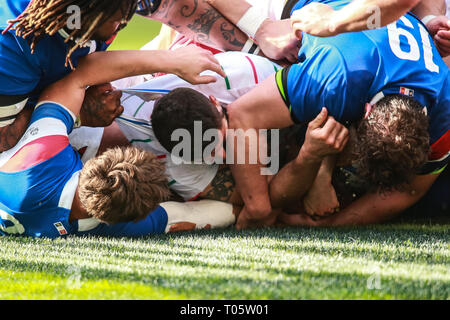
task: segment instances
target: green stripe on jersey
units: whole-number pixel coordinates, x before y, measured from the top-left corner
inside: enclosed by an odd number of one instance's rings
[[[231,88],[230,83],[228,76],[225,77],[225,81],[227,89],[228,90],[232,89]],[[222,70],[225,72],[225,70],[221,65]]]
[[[430,174],[431,175],[436,175],[442,173],[447,167],[447,166],[446,164],[443,168],[435,170],[435,171]]]
[[[142,107],[145,103],[145,101],[143,101],[139,107],[138,107],[133,116],[136,117],[136,116]]]
[[[130,141],[130,145],[131,144],[139,142],[144,143],[148,143],[152,142],[152,139],[133,139]]]
[[[284,101],[287,102],[286,95],[284,89],[282,78],[282,71],[284,70],[279,70],[281,71],[277,71],[276,76],[276,82],[280,92],[282,95]]]

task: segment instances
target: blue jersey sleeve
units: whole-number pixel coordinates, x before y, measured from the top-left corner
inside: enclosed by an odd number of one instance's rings
[[[0,34],[0,95],[21,95],[30,94],[37,86],[42,76],[42,70],[41,70],[37,55],[31,53],[30,49],[25,40],[16,36],[13,31]]]
[[[88,231],[82,231],[77,233],[77,235],[105,236],[108,237],[139,237],[157,234],[164,234],[168,221],[167,213],[163,207],[159,206],[144,219],[137,222],[120,223],[109,225],[102,223],[93,229]]]
[[[338,121],[342,118],[344,111],[344,106],[348,97],[348,89],[347,73],[345,67],[345,62],[338,50],[332,47],[321,46],[317,51],[308,58],[301,62],[285,69],[281,70],[277,73],[276,79],[279,90],[290,112],[295,123],[307,123],[314,119],[320,112],[323,107],[327,108],[330,115],[334,116]]]
[[[75,120],[76,120],[75,115],[65,107],[57,103],[51,102],[44,102],[38,105],[33,113],[29,126],[30,126],[37,121],[41,119],[48,118],[58,119],[58,120],[62,121],[65,126],[67,130],[67,136],[72,132]]]

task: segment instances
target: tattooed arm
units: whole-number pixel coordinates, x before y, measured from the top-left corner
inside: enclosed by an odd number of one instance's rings
[[[32,115],[33,109],[27,107],[18,114],[15,120],[12,124],[0,128],[0,153],[8,150],[15,146],[25,132],[27,128]]]
[[[254,39],[261,49],[264,54],[269,58],[275,60],[281,60],[285,59],[290,63],[296,63],[298,52],[301,45],[300,37],[298,40],[292,29],[290,19],[278,20],[273,20],[268,17],[261,22],[254,35]],[[264,15],[263,11],[259,11],[256,5],[254,9],[246,0],[206,0],[209,4],[221,13],[235,25],[240,26],[239,22],[244,15],[250,13],[250,10],[258,10],[252,13],[258,16]],[[254,20],[253,16],[250,20]]]
[[[232,175],[231,171],[228,166],[222,166],[217,172],[216,176],[210,184],[199,197],[201,199],[215,200],[230,203],[238,206],[242,206],[243,202],[239,194],[236,189],[235,181]]]
[[[240,51],[243,47],[248,38],[246,35],[208,4],[206,0],[162,0],[160,5],[157,11],[151,15],[151,18],[162,22],[195,41],[224,51]]]

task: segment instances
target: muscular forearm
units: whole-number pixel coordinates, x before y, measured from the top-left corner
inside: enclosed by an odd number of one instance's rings
[[[151,17],[151,18],[162,22],[188,37],[200,43],[225,51],[240,51],[243,47],[248,37],[232,23],[220,13],[208,4],[206,0],[200,0],[196,1],[188,0],[163,0],[159,8]]]
[[[321,166],[321,162],[314,159],[311,159],[306,156],[300,150],[300,153],[296,160],[292,161],[287,165],[275,176],[270,185],[270,197],[271,203],[274,208],[280,208],[300,199],[306,193],[313,183]]]
[[[70,82],[77,85],[82,88],[89,86],[110,82],[119,79],[142,74],[149,74],[157,72],[170,73],[177,73],[177,61],[174,61],[173,52],[154,50],[156,51],[147,51],[133,50],[131,51],[121,51],[99,52],[88,56],[81,62],[76,71],[71,74],[68,78]]]
[[[244,14],[251,6],[249,3],[244,0],[207,0],[211,5],[228,19],[234,24],[236,25],[240,19]]]
[[[433,15],[438,16],[447,14],[446,13],[446,5],[445,0],[421,0],[412,11],[415,15],[421,19],[429,15]]]
[[[377,193],[370,193],[365,195],[351,204],[341,212],[333,216],[320,220],[319,224],[322,226],[336,226],[359,225],[366,225],[386,222],[413,205],[423,197],[439,175],[418,176],[415,181],[402,192],[398,191],[394,191],[390,193],[383,194]]]
[[[336,18],[335,22],[338,32],[353,32],[373,28],[378,28],[393,22],[398,19],[417,4],[419,0],[356,0],[342,9],[336,12],[335,16]]]
[[[110,82],[118,79],[136,75],[168,70],[173,63],[166,56],[163,51],[137,51],[122,51],[98,52],[90,55],[81,60],[79,65],[75,71],[61,80],[53,84],[42,93],[40,100],[45,101],[50,100],[62,104],[78,115],[84,99],[86,87]]]

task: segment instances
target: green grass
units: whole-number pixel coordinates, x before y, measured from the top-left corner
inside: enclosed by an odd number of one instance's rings
[[[450,299],[450,266],[449,225],[423,225],[401,224],[357,229],[271,229],[240,232],[232,230],[208,231],[157,236],[140,239],[71,238],[56,240],[16,238],[0,238],[0,299],[236,299]]]
[[[135,15],[126,28],[120,32],[114,41],[109,50],[124,50],[139,49],[153,39],[159,32],[161,27],[161,23],[154,21]]]

